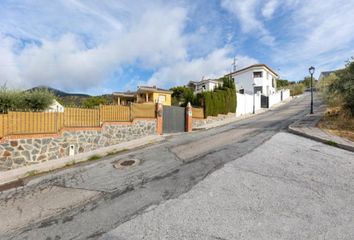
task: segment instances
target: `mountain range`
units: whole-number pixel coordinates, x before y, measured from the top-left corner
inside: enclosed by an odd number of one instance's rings
[[[29,91],[40,90],[45,89],[53,93],[55,96],[60,97],[82,97],[84,98],[91,97],[91,96],[87,94],[77,93],[70,93],[59,90],[51,87],[45,86],[39,86],[32,88],[25,91]]]

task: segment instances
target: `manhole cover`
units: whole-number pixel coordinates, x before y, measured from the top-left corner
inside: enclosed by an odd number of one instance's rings
[[[131,166],[132,165],[137,161],[133,160],[126,160],[122,162],[119,164],[122,166]]]
[[[140,162],[139,160],[135,159],[122,159],[118,161],[113,164],[114,167],[118,169],[122,169],[123,168],[135,166],[139,164]]]

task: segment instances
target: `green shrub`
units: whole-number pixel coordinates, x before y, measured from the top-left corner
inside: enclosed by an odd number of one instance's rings
[[[44,110],[50,106],[53,103],[54,99],[54,94],[50,92],[46,89],[37,89],[39,90],[30,91],[22,93],[21,102],[21,103],[18,107],[18,108],[23,109],[40,110]]]
[[[343,102],[343,98],[341,94],[338,94],[329,87],[334,84],[334,82],[338,81],[338,77],[334,72],[327,77],[323,78],[320,82],[319,81],[318,88],[320,95],[325,102],[329,107],[334,107],[341,106]]]
[[[188,103],[189,101],[192,105],[197,106],[198,106],[197,98],[194,93],[193,90],[188,87],[182,86],[178,86],[170,89],[172,92],[173,90],[172,97],[172,104],[176,106],[181,106],[185,107]]]
[[[296,83],[289,86],[290,91],[290,95],[293,96],[299,95],[304,93],[305,88],[304,84],[300,83]]]
[[[354,61],[352,60],[353,61],[349,61],[344,69],[336,71],[336,74],[337,78],[328,84],[327,89],[328,94],[336,97],[339,105],[348,113],[352,116],[354,116]]]
[[[205,92],[195,95],[191,89],[187,87],[176,87],[169,89],[173,92],[172,97],[172,101],[174,105],[179,105],[185,107],[189,101],[193,106],[199,107],[203,107],[205,112],[205,116],[216,116],[219,114],[226,114],[230,112],[235,113],[236,111],[236,92],[235,85],[233,79],[226,77],[219,79],[223,81],[222,87],[218,87],[212,92]]]
[[[7,113],[10,109],[17,110],[44,110],[52,104],[54,99],[54,95],[49,91],[44,89],[31,91],[27,91],[23,92],[9,89],[4,86],[0,90],[0,112]]]
[[[90,97],[84,100],[82,104],[85,108],[93,108],[97,107],[102,104],[102,105],[106,105],[111,103],[108,101],[109,100],[103,97],[101,97],[97,96],[99,97]]]
[[[287,80],[283,79],[277,79],[277,89],[280,89],[287,88],[290,84],[291,83]]]
[[[21,104],[21,94],[19,91],[11,90],[7,89],[4,85],[0,90],[0,113],[5,113],[10,109],[14,109]]]

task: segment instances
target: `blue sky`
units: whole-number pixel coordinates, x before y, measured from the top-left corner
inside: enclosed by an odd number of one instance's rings
[[[237,67],[241,68],[254,63],[265,63],[277,71],[283,79],[300,80],[307,74],[307,68],[313,64],[316,68],[316,77],[322,71],[340,68],[354,53],[354,1],[340,0],[246,0],[178,0],[174,1],[114,0],[52,0],[0,0],[0,84],[22,89],[40,85],[47,85],[67,91],[99,94],[131,89],[135,89],[137,85],[155,85],[166,88],[185,84],[189,81],[222,76],[230,71],[233,58],[237,57]]]

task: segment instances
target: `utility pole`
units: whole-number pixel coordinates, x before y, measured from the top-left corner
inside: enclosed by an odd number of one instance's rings
[[[235,56],[232,64],[233,68],[233,72],[235,72],[237,69],[237,59]]]

